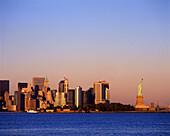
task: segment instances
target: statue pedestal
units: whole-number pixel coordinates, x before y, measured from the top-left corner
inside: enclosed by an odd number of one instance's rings
[[[136,110],[139,109],[144,110],[148,110],[146,109],[150,107],[145,105],[144,106],[143,100],[143,96],[137,96],[136,99],[137,97],[137,101],[135,106],[134,106]]]
[[[143,105],[144,104],[143,101],[143,96],[138,96],[136,97],[137,99],[136,105]]]

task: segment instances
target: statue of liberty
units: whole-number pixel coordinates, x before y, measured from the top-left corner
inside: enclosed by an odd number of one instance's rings
[[[143,77],[142,80],[138,86],[138,96],[142,96],[142,87]]]

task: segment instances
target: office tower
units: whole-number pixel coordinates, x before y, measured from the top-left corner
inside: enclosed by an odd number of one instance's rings
[[[44,95],[44,92],[42,91],[38,91],[38,97],[43,99]]]
[[[80,104],[82,107],[82,88],[79,86],[75,88],[75,105],[78,107]]]
[[[39,88],[39,90],[43,90],[45,78],[43,77],[33,77],[33,89],[35,89],[37,85]]]
[[[70,107],[74,105],[75,105],[75,90],[74,89],[70,89],[68,90],[67,101],[67,105]]]
[[[9,80],[0,80],[0,100],[4,101],[4,93],[7,91],[9,94]]]
[[[15,98],[17,111],[20,111],[21,109],[21,95],[22,91],[21,93],[22,89],[23,88],[27,88],[28,83],[27,85],[27,83],[23,83],[19,82],[18,85],[18,90],[19,91],[15,92]],[[23,110],[23,106],[22,104],[22,108]],[[22,99],[23,101],[23,96]]]
[[[53,101],[55,101],[56,93],[58,91],[53,89],[52,92]]]
[[[19,82],[18,84],[18,88],[22,89],[23,88],[27,88],[28,83],[23,83]]]
[[[94,104],[95,97],[93,92],[93,88],[89,88],[87,91],[89,96],[89,104]]]
[[[14,91],[14,105],[18,105],[18,91]]]
[[[21,110],[23,111],[32,110],[36,110],[36,99],[32,99],[31,94],[32,96],[32,92],[23,92],[21,95],[21,101],[24,103],[21,103]]]
[[[43,87],[44,97],[47,98],[47,93],[50,89],[49,88],[49,81],[47,77],[47,75],[44,82],[44,89]]]
[[[28,105],[28,110],[36,110],[36,105],[37,107],[36,103],[37,105],[36,100],[37,99],[30,99]]]
[[[26,102],[25,98],[26,98],[24,93],[21,93],[20,96],[20,103],[19,107],[20,105],[19,109],[20,107],[19,111],[25,111],[25,100]]]
[[[66,101],[65,94],[64,92],[56,92],[56,95],[54,105],[55,107],[60,106],[65,106],[66,105]]]
[[[47,74],[44,82],[44,88],[49,88],[49,81],[47,77]]]
[[[8,109],[9,105],[12,105],[11,101],[9,99],[9,93],[6,91],[4,94],[4,98],[5,104]]]
[[[12,105],[15,105],[15,100],[14,95],[10,95],[12,96],[9,96],[9,100],[10,100]]]
[[[82,99],[83,105],[88,104],[89,104],[89,95],[88,91],[82,91]]]
[[[95,100],[95,104],[104,103],[110,103],[110,96],[109,83],[108,82],[99,80],[98,82],[94,82],[94,88]]]
[[[26,88],[22,88],[21,92],[23,93],[26,92],[24,93],[32,92],[31,83],[28,83]]]
[[[15,95],[16,105],[17,111],[24,111],[25,109],[25,95],[22,93],[26,92],[24,93],[32,91],[31,86],[31,84],[29,83],[23,83],[19,82],[18,85],[18,92],[16,93],[15,91]]]
[[[52,91],[49,90],[47,93],[46,101],[47,101],[51,104],[55,103],[54,102],[52,96]]]
[[[59,83],[59,92],[63,92],[67,94],[68,93],[69,85],[68,78],[67,80],[64,76],[64,80],[61,80]]]

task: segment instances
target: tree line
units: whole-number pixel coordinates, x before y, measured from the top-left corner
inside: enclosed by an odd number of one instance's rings
[[[75,105],[73,105],[73,106],[69,108],[68,106],[62,106],[64,107],[59,106],[55,107],[50,107],[46,109],[54,109],[55,112],[56,110],[56,109],[60,108],[61,110],[66,109],[70,108],[68,109],[72,110],[77,111],[77,110],[82,111],[82,110],[87,112],[92,111],[97,111],[95,110],[100,111],[135,111],[135,110],[134,106],[121,104],[122,103],[112,103],[108,104],[104,103],[105,104],[102,103],[98,104],[84,104],[83,106],[79,105],[78,107]]]

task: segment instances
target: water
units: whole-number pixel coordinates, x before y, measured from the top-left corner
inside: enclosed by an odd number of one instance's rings
[[[15,113],[0,113],[0,136],[32,136],[30,135],[46,136],[52,135],[59,136],[63,135],[72,136],[87,136],[85,135],[92,136],[96,135],[99,136],[138,136],[170,136],[170,113],[107,113],[85,114],[77,114],[79,113],[73,114],[45,114],[47,113],[41,114]]]

